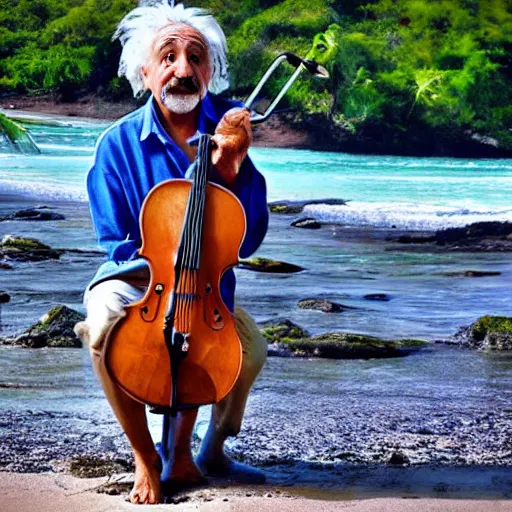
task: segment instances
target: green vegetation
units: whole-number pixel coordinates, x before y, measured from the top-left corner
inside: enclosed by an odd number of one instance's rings
[[[295,84],[285,101],[297,111],[296,121],[317,115],[331,132],[358,133],[370,130],[374,133],[420,131],[483,135],[496,139],[500,147],[512,150],[512,61],[512,12],[508,0],[346,0],[197,0],[185,4],[210,8],[225,29],[228,36],[233,95],[245,97],[275,56],[284,50],[317,58],[330,70],[331,80],[323,81],[306,77]],[[116,76],[120,50],[118,42],[112,43],[110,39],[117,23],[138,2],[131,0],[0,0],[0,93],[34,94],[51,92],[64,101],[70,101],[87,92],[99,92],[115,99],[131,96],[130,86]],[[272,97],[289,75],[283,70],[269,85],[267,94]]]
[[[30,135],[25,128],[15,121],[9,118],[0,111],[0,140],[2,137],[13,150],[25,153],[39,153],[40,151]]]

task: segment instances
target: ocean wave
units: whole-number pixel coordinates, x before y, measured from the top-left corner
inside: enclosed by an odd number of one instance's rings
[[[0,193],[12,194],[39,200],[68,201],[87,202],[87,195],[85,187],[74,187],[49,184],[44,184],[37,182],[23,182],[23,183],[7,180],[0,180]]]
[[[304,208],[304,215],[313,217],[321,222],[359,226],[391,228],[426,231],[434,231],[440,229],[452,227],[461,227],[475,222],[492,221],[507,221],[512,222],[512,209],[491,210],[487,209],[451,207],[445,207],[434,205],[406,203],[399,204],[395,203],[367,203],[354,201],[344,205],[309,205]]]
[[[94,146],[78,146],[58,144],[44,143],[38,143],[38,147],[42,150],[52,150],[59,151],[74,152],[72,151],[81,152],[86,152],[92,155],[94,152]]]

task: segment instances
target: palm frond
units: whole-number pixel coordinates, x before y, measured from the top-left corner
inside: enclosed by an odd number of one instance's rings
[[[0,135],[7,143],[11,149],[17,152],[23,153],[36,154],[40,153],[40,151],[36,144],[26,129],[18,123],[8,118],[4,113],[0,112]]]

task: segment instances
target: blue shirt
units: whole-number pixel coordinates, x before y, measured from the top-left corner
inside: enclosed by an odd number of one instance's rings
[[[87,177],[87,185],[92,219],[98,236],[99,245],[107,251],[109,261],[101,266],[89,286],[93,286],[104,280],[119,277],[129,268],[147,265],[143,259],[136,260],[141,243],[139,217],[142,204],[149,191],[160,182],[174,178],[184,178],[190,164],[186,155],[170,137],[160,123],[152,96],[144,106],[121,119],[104,132],[98,141],[94,163]],[[230,188],[242,203],[246,214],[247,226],[246,235],[240,250],[240,257],[245,258],[251,255],[262,242],[268,228],[268,215],[265,180],[247,156],[234,183]],[[213,134],[218,123],[225,112],[239,104],[208,93],[201,102],[198,120],[198,132]],[[235,276],[232,270],[227,270],[221,281],[221,295],[227,306],[233,311],[234,307]],[[222,185],[222,181],[215,174],[209,179]]]

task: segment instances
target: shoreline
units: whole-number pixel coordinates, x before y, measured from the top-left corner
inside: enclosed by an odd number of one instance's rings
[[[18,115],[23,113],[52,115],[69,117],[70,119],[80,118],[113,122],[142,106],[144,102],[134,100],[130,101],[112,102],[96,96],[87,96],[74,103],[65,103],[57,102],[47,97],[36,97],[22,97],[0,98],[0,110],[3,109],[8,115],[10,111],[15,111]],[[294,128],[286,124],[278,113],[265,122],[254,127],[253,136],[253,147],[259,147],[301,149],[315,149],[313,141],[308,133]]]
[[[345,490],[285,487],[273,485],[251,486],[227,486],[219,482],[212,486],[179,493],[166,504],[150,505],[137,505],[137,510],[152,511],[189,511],[193,510],[223,512],[306,512],[313,510],[321,512],[334,512],[347,509],[351,512],[416,512],[421,509],[433,512],[486,512],[490,510],[512,511],[512,503],[505,491],[500,498],[494,499],[478,492],[452,491],[459,482],[450,483],[439,481],[427,492],[417,492],[419,488],[410,486],[407,480],[393,492],[378,491],[372,495],[358,489],[359,482],[356,478]],[[7,512],[37,510],[41,512],[66,512],[70,510],[77,512],[106,512],[122,510],[134,510],[133,506],[125,501],[125,495],[110,495],[96,491],[109,481],[109,477],[83,479],[61,474],[26,474],[2,473],[2,511]],[[476,471],[465,473],[466,478],[482,476]],[[375,490],[384,482],[380,480],[373,483]],[[501,480],[497,475],[489,474],[487,478]],[[396,479],[402,478],[395,471],[391,471]],[[462,486],[467,489],[470,485],[466,483]]]
[[[294,112],[276,113],[266,122],[254,127],[253,140],[253,147],[301,149],[369,155],[407,156],[417,157],[486,158],[497,159],[512,158],[512,151],[497,147],[492,139],[481,134],[464,132],[454,134],[449,130],[441,131],[412,126],[407,132],[394,131],[377,126],[363,127],[358,133],[351,133],[334,126],[325,116],[314,115],[306,116],[298,122]],[[50,96],[18,96],[0,97],[0,108],[7,113],[11,110],[23,110],[29,112],[111,121],[118,119],[141,106],[144,102],[134,100],[110,101],[98,95],[88,94],[72,103],[58,102]]]

